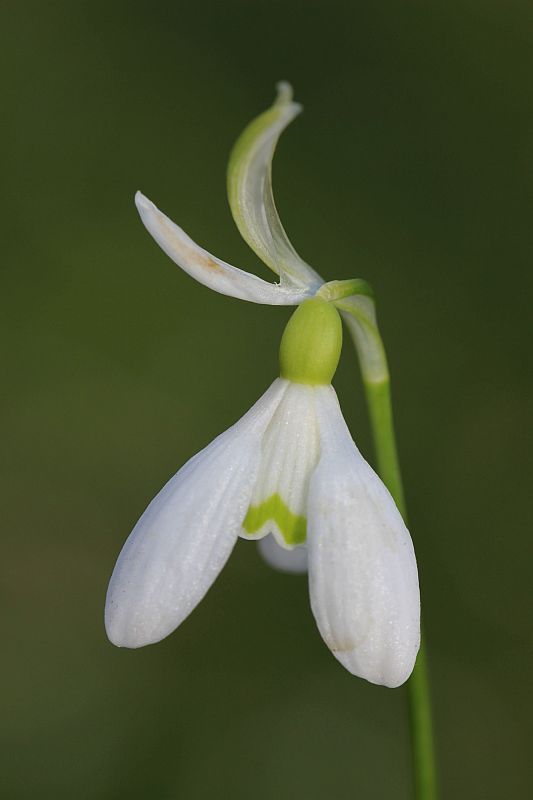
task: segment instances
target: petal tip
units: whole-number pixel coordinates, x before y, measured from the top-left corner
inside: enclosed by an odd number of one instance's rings
[[[172,622],[162,625],[161,619],[156,616],[148,614],[132,605],[128,606],[115,600],[108,600],[106,604],[104,619],[106,634],[110,643],[119,648],[130,649],[138,649],[148,645],[154,644],[160,641],[172,632],[175,627]]]
[[[375,685],[379,685],[388,688],[397,688],[403,685],[409,678],[414,668],[416,653],[414,658],[391,656],[379,659],[366,656],[356,649],[341,651],[332,650],[333,656],[353,675],[363,679]]]
[[[290,117],[293,118],[303,110],[303,106],[299,103],[293,101],[293,87],[288,81],[283,80],[276,83],[276,89],[277,93],[274,105],[277,106],[286,106],[290,111]]]
[[[106,609],[105,622],[105,629],[108,640],[113,645],[118,648],[126,648],[133,649],[139,647],[140,643],[134,642],[132,638],[128,636],[122,626],[117,626],[115,622]]]
[[[288,81],[282,80],[276,83],[276,89],[277,93],[276,102],[279,103],[290,103],[293,98],[293,87]]]
[[[135,194],[134,201],[135,199],[135,204],[139,212],[146,211],[150,210],[154,205],[142,192],[138,190]]]

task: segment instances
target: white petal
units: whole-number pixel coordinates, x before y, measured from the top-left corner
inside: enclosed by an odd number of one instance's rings
[[[244,271],[230,265],[212,255],[198,245],[180,228],[165,215],[148,199],[140,191],[135,194],[136,205],[144,225],[165,253],[186,272],[202,284],[222,294],[261,304],[280,305],[297,305],[312,294],[311,289],[272,284]]]
[[[374,683],[395,687],[407,680],[413,668],[420,642],[420,604],[416,561],[410,536],[391,496],[379,478],[364,460],[355,446],[342,416],[334,390],[323,386],[317,393],[317,412],[321,441],[321,458],[310,484],[308,538],[310,593],[313,612],[323,638],[335,656],[349,671]]]
[[[295,547],[290,550],[285,547],[281,547],[277,542],[274,536],[268,535],[258,540],[258,549],[261,555],[267,564],[277,570],[288,573],[297,574],[303,574],[307,572],[307,548],[304,546]]]
[[[318,462],[319,448],[314,396],[315,387],[289,382],[288,387],[266,430],[261,447],[261,463],[250,501],[250,507],[244,521],[241,535],[245,538],[257,539],[271,532],[281,546],[290,548],[305,541],[308,490],[310,477]]]
[[[232,213],[241,234],[257,255],[275,272],[281,276],[282,285],[289,284],[304,286],[316,289],[324,282],[320,276],[297,254],[289,240],[279,218],[272,193],[271,167],[274,153],[280,134],[301,111],[301,106],[292,101],[292,89],[288,83],[283,82],[278,85],[278,95],[273,106],[250,123],[238,139],[231,154],[228,169],[228,196]]]
[[[134,648],[159,641],[179,625],[203,597],[223,567],[236,541],[249,500],[259,464],[261,436],[288,386],[286,381],[278,379],[243,418],[190,460],[165,486],[149,505],[123,547],[111,578],[106,601],[106,628],[109,639],[116,645]]]

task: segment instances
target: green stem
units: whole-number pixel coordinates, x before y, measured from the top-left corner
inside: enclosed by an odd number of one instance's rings
[[[422,639],[415,667],[407,685],[412,745],[412,755],[415,797],[420,800],[434,800],[438,797],[433,737],[430,690],[429,685],[425,643]]]
[[[347,297],[340,292],[335,300],[335,287],[328,289],[335,304],[341,313],[348,327],[358,354],[371,422],[379,474],[390,491],[407,525],[406,506],[396,444],[393,420],[388,364],[382,339],[377,324],[373,295],[364,283],[365,290]],[[436,777],[429,681],[424,642],[423,638],[413,672],[407,684],[408,694],[413,771],[414,797],[418,800],[436,800],[438,795]],[[357,288],[358,282],[352,282]]]
[[[400,512],[407,524],[406,506],[394,431],[390,390],[390,381],[388,377],[378,382],[364,380],[364,385],[371,422],[378,469],[380,476],[392,495]]]
[[[414,786],[414,795],[417,800],[437,800],[437,788],[432,723],[431,703],[425,647],[422,640],[415,667],[407,685],[409,708]],[[377,382],[370,381],[365,378],[363,369],[363,378],[371,422],[379,474],[393,497],[404,519],[407,523],[406,507],[393,423],[390,383],[388,370],[384,370],[387,377]]]

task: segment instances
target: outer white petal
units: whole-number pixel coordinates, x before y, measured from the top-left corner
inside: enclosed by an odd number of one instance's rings
[[[334,390],[329,386],[317,391],[317,415],[320,430],[322,454],[310,486],[308,523],[309,577],[312,610],[323,638],[336,657],[349,671],[374,683],[396,688],[407,680],[414,666],[420,640],[420,605],[416,560],[410,536],[389,492],[357,450],[342,416]]]
[[[231,154],[228,169],[228,196],[232,214],[242,236],[258,256],[275,272],[280,275],[282,285],[300,285],[317,289],[323,282],[320,276],[298,255],[290,242],[279,218],[273,197],[271,169],[274,153],[280,134],[301,111],[301,105],[292,102],[292,89],[288,83],[282,82],[277,85],[278,94],[273,106],[250,123],[238,139]]]
[[[159,641],[176,628],[201,600],[223,567],[236,541],[250,498],[259,463],[261,437],[287,387],[287,381],[278,379],[243,418],[190,460],[165,486],[149,505],[126,542],[118,559],[108,589],[105,618],[108,637],[116,645],[134,648]]]
[[[307,287],[285,286],[269,283],[254,275],[232,266],[212,255],[198,245],[180,228],[165,215],[148,199],[140,191],[135,194],[136,205],[144,225],[165,253],[186,272],[201,283],[222,294],[261,304],[280,305],[296,305],[314,293]]]
[[[258,549],[265,562],[275,569],[283,572],[295,574],[303,574],[307,572],[307,565],[308,561],[307,552],[307,547],[303,546],[299,546],[289,550],[285,547],[281,547],[277,542],[275,537],[271,535],[267,535],[258,541]]]

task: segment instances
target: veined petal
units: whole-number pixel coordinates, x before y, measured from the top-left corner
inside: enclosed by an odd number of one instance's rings
[[[396,688],[407,680],[414,666],[420,640],[420,604],[416,560],[410,536],[389,492],[357,450],[342,416],[334,390],[329,386],[317,389],[317,416],[320,433],[321,457],[310,484],[308,515],[309,523],[308,541],[311,606],[322,637],[335,656],[349,671],[374,683]]]
[[[148,199],[140,191],[135,194],[136,205],[144,225],[165,253],[186,272],[201,283],[222,294],[261,304],[278,305],[297,305],[312,294],[311,290],[305,287],[285,286],[270,283],[252,274],[234,267],[212,255],[198,245],[179,227],[164,214]]]
[[[287,381],[288,388],[274,413],[262,439],[260,465],[241,533],[244,538],[257,539],[272,533],[281,547],[291,548],[305,543],[307,528],[307,500],[310,477],[318,461],[319,447],[314,398],[315,387]]]
[[[301,111],[301,105],[292,102],[292,89],[288,83],[283,82],[278,85],[278,94],[273,106],[250,123],[238,139],[231,154],[228,169],[228,196],[232,214],[242,236],[262,261],[281,277],[281,285],[295,285],[308,287],[316,291],[323,282],[320,276],[297,254],[289,240],[279,218],[272,192],[271,164],[280,134]]]
[[[258,549],[265,562],[270,566],[279,571],[294,574],[303,574],[307,572],[307,546],[299,546],[289,550],[285,547],[281,547],[277,542],[275,537],[271,535],[267,535],[258,541]]]
[[[206,593],[224,565],[236,541],[250,498],[260,459],[260,444],[264,431],[286,390],[288,382],[278,379],[243,418],[190,460],[165,486],[149,505],[123,547],[111,578],[106,601],[106,628],[109,639],[116,645],[134,648],[159,641],[170,633],[184,620]]]

